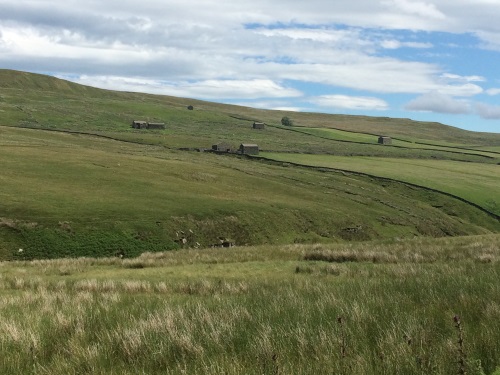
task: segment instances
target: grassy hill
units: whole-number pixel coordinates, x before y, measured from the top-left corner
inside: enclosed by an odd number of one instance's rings
[[[0,216],[0,256],[4,259],[54,258],[64,256],[135,256],[145,251],[158,251],[178,247],[204,247],[219,243],[221,239],[238,244],[329,242],[422,236],[450,236],[498,232],[500,228],[496,208],[499,203],[493,185],[477,194],[484,194],[484,201],[471,200],[466,186],[454,196],[439,193],[439,185],[422,183],[420,188],[398,181],[398,164],[394,162],[390,181],[375,169],[369,177],[353,166],[352,172],[294,166],[290,163],[233,155],[219,155],[182,149],[208,148],[222,139],[237,147],[241,142],[258,143],[261,149],[292,155],[314,154],[320,156],[359,156],[389,160],[423,160],[461,163],[460,174],[472,173],[478,165],[494,171],[500,159],[495,151],[500,145],[500,135],[468,132],[439,124],[414,122],[408,120],[259,110],[181,98],[100,90],[41,75],[4,70],[0,70],[0,197],[2,202]],[[133,130],[130,125],[134,119],[166,122],[166,130]],[[393,147],[375,144],[375,135],[380,133],[402,138]],[[285,114],[291,117],[297,127],[282,127],[280,121]],[[266,121],[267,128],[261,131],[250,128],[253,120]],[[329,128],[327,135],[317,129]],[[416,142],[433,144],[424,146]]]
[[[422,140],[479,146],[500,147],[500,134],[472,132],[433,122],[422,122],[398,118],[337,115],[264,110],[175,97],[110,91],[97,89],[42,75],[0,69],[0,109],[3,113],[2,120],[5,125],[26,125],[43,127],[101,131],[103,130],[126,131],[132,119],[142,119],[152,121],[163,121],[172,126],[186,126],[190,127],[198,125],[210,126],[216,136],[221,126],[225,127],[230,126],[232,131],[245,127],[254,120],[263,121],[270,125],[279,126],[282,117],[286,115],[292,119],[295,125],[307,127],[334,128],[360,133],[373,134],[381,134],[413,140]],[[186,111],[188,105],[194,105],[194,111]]]

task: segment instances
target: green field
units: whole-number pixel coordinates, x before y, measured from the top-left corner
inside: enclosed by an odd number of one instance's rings
[[[307,165],[353,171],[404,181],[442,191],[458,196],[479,205],[500,216],[500,167],[494,164],[464,163],[454,161],[406,159],[363,157],[341,157],[326,155],[311,155],[262,153],[262,156],[270,159]]]
[[[493,147],[490,149],[487,148],[483,149],[481,147],[475,148],[472,146],[466,146],[462,144],[456,144],[443,141],[439,142],[417,139],[393,139],[391,145],[400,148],[429,150],[472,155],[483,155],[495,159],[500,159],[500,153],[494,152],[498,149]],[[336,141],[369,144],[378,144],[378,135],[370,134],[327,128],[323,128],[293,127],[292,129],[299,132],[312,135],[317,137],[329,139]]]
[[[180,232],[189,233],[187,246],[208,246],[218,242],[219,237],[230,239],[240,246],[245,244],[341,241],[428,235],[433,236],[475,234],[498,231],[498,221],[464,203],[437,193],[415,190],[397,182],[382,185],[372,179],[264,163],[240,157],[181,151],[84,135],[41,131],[32,129],[0,128],[3,145],[0,149],[1,176],[0,195],[4,203],[0,229],[5,238],[0,247],[4,258],[18,257],[17,248],[24,248],[23,258],[112,255],[118,252],[134,257],[143,251],[158,251],[174,247]]]

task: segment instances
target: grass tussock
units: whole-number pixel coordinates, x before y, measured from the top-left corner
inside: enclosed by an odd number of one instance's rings
[[[385,243],[348,244],[339,246],[317,245],[307,250],[303,256],[303,260],[329,262],[333,263],[356,262],[379,263],[411,263],[415,264],[422,263],[451,262],[469,261],[483,263],[497,263],[500,259],[500,243],[493,241],[489,243],[478,241],[473,237],[457,239],[446,238],[432,241],[419,239],[411,241],[397,241],[389,244]]]

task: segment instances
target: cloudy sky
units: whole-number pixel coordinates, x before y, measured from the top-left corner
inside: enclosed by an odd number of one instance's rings
[[[400,117],[441,122],[470,130],[500,132],[500,0],[230,0],[0,0],[0,67],[47,74],[102,88],[163,94],[272,109]]]

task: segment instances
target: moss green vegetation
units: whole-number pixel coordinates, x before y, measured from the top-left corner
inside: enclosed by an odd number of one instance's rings
[[[498,235],[339,244],[269,246],[175,251],[144,254],[136,259],[90,258],[0,263],[0,345],[2,349],[1,374],[59,374],[82,373],[105,374],[374,374],[493,374],[500,365],[500,306],[499,301],[500,239]]]

